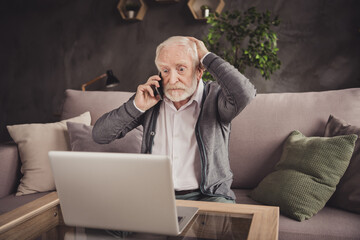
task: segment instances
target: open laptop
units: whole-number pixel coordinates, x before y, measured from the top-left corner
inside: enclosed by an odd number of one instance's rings
[[[93,228],[171,235],[179,235],[199,209],[188,207],[176,207],[170,159],[166,156],[142,154],[107,153],[89,152],[49,151],[49,157],[59,198],[65,225]]]

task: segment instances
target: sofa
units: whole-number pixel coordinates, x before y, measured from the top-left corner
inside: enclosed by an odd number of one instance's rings
[[[346,122],[352,126],[360,126],[360,88],[317,92],[257,94],[256,98],[233,120],[231,136],[229,145],[230,157],[230,163],[234,176],[232,188],[237,198],[235,202],[245,204],[266,204],[251,197],[254,190],[273,172],[282,157],[284,145],[292,132],[297,130],[307,137],[324,137],[326,127],[331,115]],[[282,208],[280,205],[279,234],[279,239],[360,239],[360,196],[360,183],[350,197],[355,209],[349,209],[328,204],[322,206],[307,220],[299,221],[282,212]],[[33,193],[16,196],[17,188],[22,177],[22,160],[19,153],[20,151],[16,143],[1,143],[0,148],[0,215],[42,196],[55,189],[46,189],[39,193]],[[64,100],[61,120],[71,119],[89,110],[91,118],[90,126],[104,113],[118,107],[134,93],[126,92],[102,92],[98,91],[86,92],[74,90],[66,90]],[[142,128],[138,128],[123,141],[118,143],[122,151],[139,151]],[[80,143],[79,137],[71,136],[67,141],[69,150],[87,150],[88,142]],[[359,173],[360,164],[351,158],[346,166],[345,173],[341,173],[339,177],[340,184],[343,177],[348,171],[356,169]],[[356,150],[357,140],[353,155],[359,154],[359,149]],[[360,178],[355,170],[355,177]],[[124,145],[128,145],[131,149],[127,149]],[[88,131],[92,127],[87,126]]]

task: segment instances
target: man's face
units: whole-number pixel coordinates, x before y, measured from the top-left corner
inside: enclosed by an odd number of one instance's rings
[[[174,102],[180,102],[185,100],[189,100],[190,98],[196,90],[198,84],[197,84],[202,74],[194,65],[193,60],[189,52],[187,47],[183,46],[174,45],[170,45],[163,48],[159,54],[157,61],[159,69],[161,73],[163,80],[164,93],[167,98]]]

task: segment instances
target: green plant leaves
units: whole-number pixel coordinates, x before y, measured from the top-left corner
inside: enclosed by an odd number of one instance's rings
[[[210,26],[206,37],[204,41],[209,50],[219,55],[243,73],[247,67],[253,67],[259,70],[262,76],[267,80],[274,71],[280,68],[281,63],[277,55],[278,50],[277,43],[277,33],[272,29],[280,24],[278,16],[272,17],[270,11],[261,13],[257,12],[256,8],[252,7],[242,13],[238,10],[226,11],[220,14],[214,12],[208,17],[207,22]],[[204,73],[203,80],[212,80],[210,73]]]

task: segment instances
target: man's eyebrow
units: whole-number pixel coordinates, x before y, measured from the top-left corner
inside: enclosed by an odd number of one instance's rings
[[[175,65],[179,66],[180,65],[187,66],[190,64],[188,62],[184,61],[180,61]]]
[[[158,62],[157,65],[160,67],[167,67],[168,65],[162,62]]]

